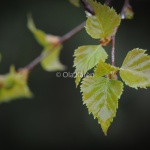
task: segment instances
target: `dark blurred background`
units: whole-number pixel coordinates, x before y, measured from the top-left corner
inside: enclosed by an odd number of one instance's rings
[[[108,135],[105,137],[97,120],[94,120],[92,115],[89,115],[87,109],[83,104],[79,88],[75,89],[75,83],[73,78],[56,78],[56,72],[51,73],[43,71],[43,70],[39,64],[31,73],[29,79],[29,85],[34,95],[34,99],[22,99],[0,104],[0,150],[10,149],[45,149],[68,148],[109,148],[107,147],[115,148],[119,147],[144,145],[149,141],[150,127],[150,89],[142,89],[136,90],[125,86],[123,95],[119,101],[119,108],[113,122],[108,131]],[[41,53],[42,47],[39,46],[27,28],[27,13],[32,13],[36,26],[47,33],[58,35],[62,35],[64,34],[86,19],[84,12],[83,7],[77,8],[73,6],[66,0],[6,0],[1,2],[0,7],[0,51],[3,57],[0,67],[0,73],[3,74],[7,73],[11,64],[15,64],[17,69],[26,65]],[[121,66],[123,60],[129,50],[137,47],[147,49],[150,55],[150,17],[149,0],[131,0],[135,16],[133,20],[123,20],[118,31],[116,41],[116,65]],[[98,40],[94,40],[83,30],[74,37],[65,43],[60,57],[63,64],[68,66],[67,72],[74,72],[73,63],[73,55],[74,51],[78,46],[92,44],[98,44]],[[112,3],[119,13],[123,4],[123,0],[119,0]],[[110,46],[106,48],[109,54],[110,54],[111,47]],[[140,144],[142,140],[144,143]]]

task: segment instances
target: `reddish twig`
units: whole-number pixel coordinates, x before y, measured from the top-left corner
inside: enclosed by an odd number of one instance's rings
[[[118,27],[114,30],[116,30],[114,34],[111,38],[112,38],[112,48],[111,55],[112,61],[112,65],[115,66],[115,41],[116,35],[118,28]],[[122,20],[125,19],[125,11],[123,11],[127,8],[125,7],[130,7],[131,8],[129,1],[130,0],[125,0],[124,4],[121,11],[120,16]]]
[[[112,65],[115,66],[115,36],[116,35],[112,36],[112,49],[111,53]]]
[[[64,35],[60,38],[59,43],[63,43],[68,40],[72,37],[83,29],[85,25],[85,22],[82,23],[69,32]]]

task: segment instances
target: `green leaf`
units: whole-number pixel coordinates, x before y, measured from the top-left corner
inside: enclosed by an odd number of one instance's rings
[[[0,76],[0,102],[7,102],[11,100],[23,97],[30,98],[32,97],[32,93],[30,91],[28,86],[27,85],[28,71],[26,70],[21,70],[20,72],[16,72],[14,69],[14,67],[11,67],[10,72],[9,74],[3,75]]]
[[[42,52],[44,56],[45,53],[49,53],[48,55],[46,54],[48,56],[44,58],[41,62],[41,64],[44,70],[45,69],[47,71],[59,71],[64,70],[67,68],[63,65],[62,65],[59,59],[60,51],[62,49],[62,45],[55,47],[52,46],[51,48],[47,49]]]
[[[150,56],[146,54],[145,55],[146,50],[136,48],[129,52],[128,53],[123,63],[121,68],[120,69],[120,75],[123,81],[129,86],[137,89],[138,87],[142,88],[146,88],[146,87],[150,86]]]
[[[120,69],[118,68],[113,66],[102,61],[100,61],[96,67],[94,73],[95,71],[95,76],[97,77],[101,77],[105,75],[112,74]]]
[[[81,91],[83,96],[83,101],[86,105],[88,109],[89,113],[92,113],[94,117],[98,119],[99,124],[101,124],[102,129],[105,135],[107,135],[107,131],[113,119],[116,115],[116,110],[118,107],[118,100],[120,97],[122,93],[123,89],[123,84],[121,81],[113,80],[107,78],[101,77],[87,77],[83,79],[81,87]]]
[[[74,6],[79,7],[80,5],[80,0],[70,0],[68,1],[74,5]]]
[[[37,29],[31,16],[30,14],[28,17],[28,21],[27,25],[29,29],[33,34],[39,44],[44,47],[48,47],[49,45],[49,43],[46,39],[46,33],[45,33],[41,30]]]
[[[119,26],[121,21],[121,19],[120,17],[113,8],[108,7],[110,6],[103,5],[95,1],[91,0],[89,0],[90,4],[94,10],[95,14],[96,15],[90,16],[88,16],[88,18],[86,22],[86,30],[89,35],[93,38],[96,39],[104,38],[105,39],[109,37],[115,33],[115,28]]]
[[[87,71],[94,67],[100,60],[104,61],[106,60],[108,56],[107,54],[101,45],[91,45],[87,46],[82,46],[75,50],[74,56],[75,56],[74,62],[74,66],[76,69],[75,68],[76,78],[76,87],[79,83],[81,78],[85,75]]]

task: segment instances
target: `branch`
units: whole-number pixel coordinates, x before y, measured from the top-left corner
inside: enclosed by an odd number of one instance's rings
[[[85,22],[82,23],[67,33],[59,38],[58,42],[53,45],[55,47],[65,42],[71,38],[83,29],[85,25]],[[46,57],[50,54],[50,51],[46,50],[48,51],[46,51],[33,60],[31,63],[24,67],[24,69],[31,70],[36,66]]]
[[[59,43],[61,44],[68,40],[72,37],[83,29],[85,25],[85,22],[82,23],[73,29],[69,32],[64,35],[60,38]]]
[[[31,70],[40,63],[43,59],[49,55],[50,51],[46,50],[48,51],[46,51],[34,59],[33,61],[23,68],[24,69],[26,69],[30,71]],[[19,68],[18,70],[20,70]],[[22,69],[22,68],[21,67],[21,69]]]

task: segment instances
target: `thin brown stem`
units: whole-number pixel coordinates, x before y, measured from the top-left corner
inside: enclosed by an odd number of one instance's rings
[[[85,22],[82,23],[73,29],[69,32],[64,35],[60,38],[59,43],[63,43],[68,40],[72,37],[83,29],[85,25]]]
[[[113,36],[111,37],[112,41],[112,49],[111,53],[112,65],[115,66],[115,41],[116,35],[118,28],[118,26],[115,30],[115,32]],[[131,7],[129,3],[129,0],[125,0],[124,3],[124,4],[121,11],[120,16],[122,20],[125,19],[125,8],[127,7]],[[107,0],[104,2],[106,3],[107,1]],[[109,1],[110,0],[108,0],[108,1]]]

